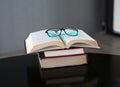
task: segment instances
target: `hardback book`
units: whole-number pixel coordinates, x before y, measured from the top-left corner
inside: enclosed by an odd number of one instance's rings
[[[53,68],[64,67],[69,66],[82,65],[87,64],[87,61],[86,54],[80,55],[82,54],[71,56],[57,57],[51,58],[47,58],[45,57],[43,52],[39,52],[38,54],[37,52],[39,60],[41,68],[47,68],[45,69],[49,68]]]
[[[82,54],[80,55],[85,54],[84,48],[78,47],[70,47],[72,48],[60,49],[52,50],[44,51],[44,54],[45,58],[49,58],[60,57],[71,56],[78,55]]]
[[[72,36],[64,35],[53,37],[49,37],[45,31],[47,30],[42,30],[30,33],[26,39],[25,42],[25,46],[27,54],[37,52],[48,50],[57,49],[61,49],[73,47],[86,47],[99,48],[97,41],[90,36],[82,30],[79,29],[78,31],[78,35],[76,36]]]

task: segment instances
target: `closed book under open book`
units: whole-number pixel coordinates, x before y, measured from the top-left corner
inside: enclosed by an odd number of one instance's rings
[[[76,47],[70,47],[72,48],[60,49],[54,50],[44,51],[45,58],[61,57],[70,56],[72,56],[78,55],[82,54],[80,55],[85,54],[84,48]]]
[[[29,53],[39,52],[42,51],[56,49],[61,49],[73,47],[86,47],[99,48],[99,47],[96,40],[95,40],[87,34],[82,30],[79,29],[78,31],[78,35],[77,36],[73,36],[63,35],[55,37],[50,37],[44,32],[47,30],[43,30],[35,32],[30,33],[26,40],[25,41],[26,52]]]

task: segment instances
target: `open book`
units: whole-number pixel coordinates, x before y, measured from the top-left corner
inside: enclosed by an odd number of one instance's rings
[[[73,47],[86,47],[99,48],[97,41],[95,40],[82,30],[79,29],[78,31],[78,35],[76,36],[70,36],[63,34],[60,36],[54,37],[50,37],[47,35],[48,34],[44,32],[47,30],[42,30],[35,32],[30,33],[26,40],[25,41],[26,52],[29,53],[39,52],[42,51],[56,49],[61,49]]]

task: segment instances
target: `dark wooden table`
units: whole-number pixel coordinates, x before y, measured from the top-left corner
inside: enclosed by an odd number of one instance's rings
[[[0,86],[3,87],[57,87],[55,86],[62,87],[120,87],[120,67],[119,69],[120,63],[120,56],[118,55],[103,54],[93,53],[88,53],[87,55],[88,61],[88,65],[87,63],[86,67],[81,66],[78,66],[73,67],[70,72],[65,71],[64,67],[63,69],[62,67],[60,72],[58,72],[58,71],[54,69],[54,72],[50,74],[49,72],[50,72],[49,70],[45,72],[48,73],[48,80],[47,77],[47,73],[45,78],[44,79],[41,75],[41,72],[44,73],[43,71],[39,71],[41,70],[40,67],[37,56],[38,55],[34,54],[28,55],[14,56],[7,58],[0,59]],[[68,73],[69,75],[69,77],[64,77],[64,74],[63,74],[62,78],[59,76],[57,76],[58,75],[62,74],[60,73]],[[83,72],[83,74],[75,73],[73,70],[76,70],[81,73],[81,69]],[[50,78],[53,76],[54,79],[49,79],[49,75],[51,75]],[[54,74],[56,74],[57,80],[55,79]],[[84,68],[82,69],[81,67],[82,67]],[[69,69],[67,70],[69,71]],[[57,71],[57,73],[55,72]],[[73,73],[71,74],[69,73]]]
[[[98,33],[91,35],[95,40],[97,40],[98,43],[100,47],[100,49],[94,49],[86,48],[86,52],[89,53],[98,53],[109,54],[120,55],[120,36],[113,35],[104,33],[105,32],[101,32],[99,33]]]

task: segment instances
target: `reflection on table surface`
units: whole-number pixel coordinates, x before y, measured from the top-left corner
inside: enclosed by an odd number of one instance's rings
[[[73,77],[74,78],[70,80],[74,82],[72,82],[68,83],[68,82],[61,84],[55,84],[46,85],[46,87],[57,87],[55,86],[62,87],[120,87],[120,67],[119,69],[120,63],[120,56],[116,55],[100,54],[88,53],[87,55],[88,59],[87,72],[84,78],[84,81],[81,81],[81,77],[76,79]],[[0,59],[0,87],[9,87],[7,86],[14,87],[41,87],[41,86],[45,87],[45,79],[43,80],[40,79],[40,68],[37,56],[36,54],[32,54],[28,55],[25,55],[9,57],[9,58]],[[79,67],[78,69],[80,69]]]

